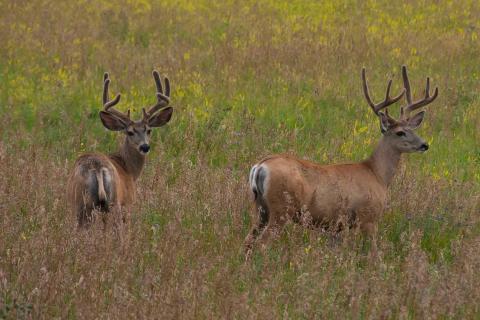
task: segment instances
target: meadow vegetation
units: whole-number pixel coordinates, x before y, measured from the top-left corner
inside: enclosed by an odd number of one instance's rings
[[[0,318],[100,318],[265,319],[288,318],[393,318],[480,318],[480,79],[480,3],[476,1],[389,1],[385,0],[311,1],[151,1],[142,0],[98,1],[0,0]],[[379,223],[379,260],[369,261],[368,246],[359,235],[347,232],[335,240],[330,235],[291,224],[268,248],[256,251],[248,264],[244,261],[243,242],[254,218],[247,183],[249,167],[268,153],[287,152],[322,163],[354,161],[367,157],[380,137],[379,123],[365,102],[361,89],[360,67],[366,66],[374,99],[382,99],[388,77],[394,77],[393,93],[401,88],[400,66],[406,64],[417,97],[428,74],[441,93],[429,109],[419,134],[431,143],[428,153],[405,156],[389,194],[389,206]],[[124,94],[118,109],[132,108],[134,118],[155,101],[151,72],[154,68],[171,77],[173,120],[153,134],[153,146],[139,183],[132,217],[124,227],[103,232],[99,221],[86,232],[77,232],[75,218],[68,210],[65,200],[66,180],[76,157],[85,151],[114,152],[121,135],[105,131],[99,119],[103,71],[111,72],[112,91]]]

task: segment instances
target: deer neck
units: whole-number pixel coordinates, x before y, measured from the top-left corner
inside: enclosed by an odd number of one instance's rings
[[[141,173],[143,169],[145,162],[145,155],[141,154],[135,147],[133,147],[125,140],[121,147],[119,151],[111,155],[111,158],[117,161],[123,168],[126,172],[132,176],[134,180],[137,180]]]
[[[380,141],[370,157],[366,161],[367,164],[371,169],[377,177],[385,186],[389,186],[394,176],[398,166],[401,158],[401,154],[396,148],[391,145],[386,137],[382,137]]]

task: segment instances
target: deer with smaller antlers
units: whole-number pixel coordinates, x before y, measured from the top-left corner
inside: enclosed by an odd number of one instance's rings
[[[425,110],[412,115],[411,112],[432,103],[438,95],[438,87],[430,96],[430,78],[427,79],[424,97],[417,101],[413,101],[406,67],[402,66],[402,75],[404,88],[400,94],[392,98],[390,94],[392,80],[388,81],[385,100],[376,104],[372,102],[365,75],[365,68],[362,69],[363,91],[368,104],[379,119],[381,131],[383,135],[373,153],[368,159],[358,163],[327,165],[321,165],[288,155],[272,155],[255,164],[250,171],[249,181],[250,189],[253,195],[258,218],[245,240],[246,253],[248,258],[255,243],[266,241],[275,230],[280,230],[288,220],[302,221],[302,215],[309,214],[309,221],[316,225],[338,229],[338,222],[343,214],[344,225],[350,227],[357,226],[372,239],[372,253],[376,256],[376,243],[377,221],[385,208],[387,200],[387,192],[403,153],[424,152],[429,148],[428,144],[414,132],[420,125],[424,117]],[[401,108],[400,118],[396,120],[388,114],[387,107],[399,101],[405,95],[407,105]]]
[[[104,127],[112,131],[120,131],[125,134],[125,138],[119,150],[109,155],[94,153],[82,154],[76,161],[68,183],[68,200],[77,218],[78,227],[85,227],[91,224],[94,209],[104,213],[104,223],[106,223],[106,214],[111,211],[121,212],[123,208],[127,208],[133,203],[135,196],[135,183],[141,173],[145,163],[145,158],[150,149],[150,142],[151,128],[164,126],[170,120],[174,109],[168,106],[170,99],[170,84],[168,78],[164,79],[165,89],[163,89],[158,71],[152,71],[157,90],[156,94],[157,100],[156,104],[147,110],[142,108],[143,116],[142,120],[134,121],[130,119],[130,109],[125,113],[113,108],[120,102],[120,93],[113,100],[109,100],[109,89],[110,79],[108,73],[104,73],[103,96],[103,103],[104,109],[99,114]]]

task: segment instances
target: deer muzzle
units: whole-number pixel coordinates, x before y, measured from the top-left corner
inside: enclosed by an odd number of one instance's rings
[[[140,152],[145,154],[149,152],[150,148],[151,147],[147,144],[143,144],[139,146],[139,148]]]

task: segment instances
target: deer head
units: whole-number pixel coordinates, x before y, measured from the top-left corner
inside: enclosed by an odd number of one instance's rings
[[[427,79],[424,97],[416,101],[412,101],[412,95],[406,67],[402,65],[402,75],[404,87],[400,94],[392,99],[390,95],[392,80],[389,80],[384,101],[376,104],[372,102],[367,84],[365,72],[365,68],[362,69],[362,74],[363,90],[367,101],[374,112],[379,118],[381,131],[387,141],[401,153],[422,152],[428,150],[429,145],[413,131],[421,125],[426,111],[421,111],[411,116],[411,112],[429,104],[435,100],[438,95],[438,88],[435,88],[433,95],[430,95],[430,80],[427,76]],[[401,108],[400,119],[395,119],[389,115],[387,107],[395,103],[401,99],[405,94],[407,104]],[[385,112],[380,111],[385,108]]]
[[[104,110],[100,111],[100,117],[103,124],[108,130],[117,131],[122,131],[126,136],[126,143],[133,147],[142,154],[146,154],[150,149],[149,141],[152,127],[161,127],[170,121],[173,112],[173,108],[168,106],[170,99],[170,84],[168,78],[164,79],[165,87],[164,92],[158,71],[153,71],[153,75],[157,90],[156,94],[157,100],[156,104],[146,111],[145,108],[142,108],[143,116],[142,120],[134,121],[130,119],[130,109],[125,114],[113,108],[120,100],[120,93],[113,100],[109,100],[108,93],[110,81],[108,73],[104,74],[103,100]]]

